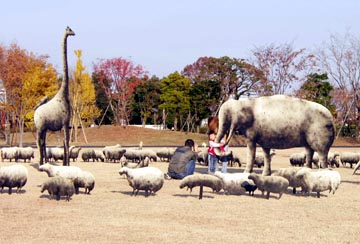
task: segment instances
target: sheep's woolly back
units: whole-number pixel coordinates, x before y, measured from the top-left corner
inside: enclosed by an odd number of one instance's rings
[[[50,196],[52,199],[55,195],[57,200],[60,200],[61,195],[62,196],[66,196],[67,201],[69,201],[71,196],[74,194],[75,190],[74,184],[72,180],[59,176],[54,176],[56,177],[51,177],[49,178],[42,184],[41,189],[41,193],[47,190]]]
[[[187,187],[188,190],[189,188],[191,193],[192,189],[193,188],[199,186],[203,186],[211,188],[214,192],[218,192],[223,188],[223,184],[221,179],[216,176],[208,174],[196,174],[194,175],[189,175],[183,178],[180,183],[180,189]]]
[[[285,178],[280,176],[266,176],[258,175],[254,173],[251,173],[248,178],[254,181],[260,191],[262,191],[262,195],[266,190],[267,194],[267,198],[269,198],[270,191],[272,193],[279,193],[279,198],[281,198],[282,194],[286,191],[289,185],[289,181]]]
[[[223,184],[223,188],[225,192],[225,193],[234,194],[241,194],[245,193],[245,188],[241,186],[243,182],[246,181],[250,184],[255,185],[254,182],[248,179],[249,173],[223,173],[219,171],[216,171],[214,175],[221,179]]]
[[[311,171],[311,169],[306,167],[291,167],[287,168],[281,168],[277,171],[272,174],[274,176],[281,176],[285,178],[289,181],[289,186],[292,187],[293,187],[293,192],[295,195],[296,191],[296,188],[302,186],[302,181],[297,175],[298,172],[300,171],[304,172]]]
[[[17,191],[18,193],[25,184],[26,184],[28,177],[28,170],[22,165],[12,165],[10,166],[4,166],[0,167],[0,182],[1,192],[4,187],[9,187],[9,194],[11,194],[11,188],[16,187],[17,187]]]
[[[303,187],[305,192],[309,193],[311,192],[315,192],[317,193],[317,197],[320,197],[320,192],[322,192],[328,190],[334,194],[341,182],[341,177],[338,171],[325,169],[324,170],[304,171],[303,170],[298,172],[297,175],[302,181]]]
[[[90,172],[86,171],[82,171],[74,180],[75,192],[77,195],[79,192],[79,188],[85,188],[85,194],[90,194],[90,193],[93,189],[95,185],[95,179],[94,175]]]
[[[5,147],[1,149],[1,157],[3,162],[5,158],[6,159],[9,159],[11,163],[12,159],[13,159],[17,160],[18,154],[18,147]]]
[[[39,167],[39,171],[43,171],[47,173],[49,177],[59,176],[64,177],[70,179],[75,179],[78,175],[82,173],[82,171],[79,167],[75,166],[62,166],[52,165],[48,163],[47,163],[45,164],[44,164]]]
[[[133,189],[133,194],[137,195],[138,191],[141,190],[145,190],[147,196],[149,191],[151,195],[151,192],[155,193],[161,189],[164,183],[164,174],[160,169],[153,167],[134,168],[122,167],[119,171],[120,176],[121,175],[126,175],[129,184]]]

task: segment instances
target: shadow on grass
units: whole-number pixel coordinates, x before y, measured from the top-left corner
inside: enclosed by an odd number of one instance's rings
[[[138,196],[145,196],[143,197],[155,196],[158,194],[154,193],[153,193],[146,195],[145,191],[139,191],[137,195],[133,194],[133,192],[131,191],[110,191],[113,193],[121,193],[121,194],[135,197]]]
[[[354,181],[346,180],[342,180],[341,183],[354,184],[359,185],[360,183],[360,181]]]
[[[52,200],[57,201],[67,201],[66,196],[61,196],[59,200],[56,199],[56,195],[54,198],[51,198],[49,194],[41,194],[39,197],[39,198],[44,199]],[[70,201],[74,198],[70,197]]]
[[[11,195],[14,194],[25,194],[26,192],[26,190],[25,189],[21,189],[18,193],[16,190],[17,189],[12,189],[12,193],[8,194],[10,193],[9,192],[8,189],[4,189],[0,194],[7,194]]]

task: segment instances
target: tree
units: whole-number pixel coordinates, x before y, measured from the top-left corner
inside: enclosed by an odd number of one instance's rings
[[[307,80],[306,81],[297,92],[297,96],[301,98],[315,102],[321,104],[330,110],[333,115],[336,115],[336,107],[331,103],[332,98],[331,93],[334,89],[332,85],[327,81],[328,77],[326,73],[322,74],[321,74],[314,73],[309,75]]]
[[[286,43],[285,44],[279,45],[271,44],[267,46],[257,47],[252,51],[253,59],[253,65],[257,67],[258,69],[263,71],[265,78],[260,86],[257,87],[257,93],[260,95],[265,95],[284,94],[297,83],[303,83],[306,79],[307,74],[309,73],[315,65],[314,55],[305,53],[305,49],[294,50],[292,44]]]
[[[72,120],[71,120],[73,136],[72,139],[77,143],[78,128],[81,124],[81,126],[87,126],[93,123],[96,118],[100,115],[100,110],[96,106],[95,89],[90,76],[89,73],[84,72],[85,68],[83,65],[81,58],[82,54],[82,50],[75,50],[74,52],[77,58],[76,68],[72,75],[70,83],[70,99],[72,110]]]
[[[132,98],[133,102],[132,101],[133,113],[137,112],[140,116],[141,120],[141,124],[144,126],[149,118],[150,118],[152,114],[157,115],[156,111],[158,110],[158,106],[160,102],[160,92],[161,94],[160,85],[160,81],[158,77],[153,76],[149,79],[146,78],[142,80],[138,86],[134,88],[134,90]],[[154,125],[156,122],[154,119]]]
[[[94,65],[94,69],[99,82],[102,86],[109,100],[109,104],[114,114],[115,124],[129,124],[130,106],[130,98],[132,94],[134,89],[147,74],[140,65],[134,65],[131,61],[121,58],[114,58],[112,59],[102,60],[97,64]]]
[[[57,79],[57,75],[52,65],[47,63],[47,56],[36,56],[33,54],[26,51],[15,44],[13,44],[3,52],[0,62],[0,78],[3,82],[7,96],[8,110],[12,116],[13,120],[17,125],[19,129],[19,146],[22,146],[22,137],[25,125],[29,127],[33,125],[33,120],[34,106],[45,96],[51,97],[55,95],[58,87]]]
[[[190,85],[190,80],[181,75],[177,72],[175,72],[166,77],[161,80],[161,96],[160,94],[161,103],[159,106],[160,109],[165,111],[166,118],[173,118],[173,124],[174,130],[178,130],[178,122],[182,128],[184,115],[188,114],[190,110],[190,101],[189,97]]]
[[[195,63],[186,66],[182,72],[183,75],[191,80],[192,84],[205,81],[218,82],[221,88],[220,92],[216,96],[219,104],[213,104],[213,109],[212,114],[215,114],[221,103],[232,97],[236,99],[245,94],[252,93],[255,86],[263,77],[261,71],[242,59],[232,58],[225,56],[220,58],[208,57],[200,57]]]
[[[356,126],[356,138],[359,138],[360,107],[360,39],[348,33],[343,36],[337,35],[331,35],[329,42],[325,42],[319,50],[318,49],[317,57],[324,71],[328,73],[331,82],[334,84],[338,94],[342,94],[342,97],[337,99],[342,101],[343,104],[347,104],[347,106],[342,108],[348,108],[344,112],[339,115],[342,117],[342,123],[343,125],[350,115],[355,114],[352,118],[355,122]],[[353,114],[351,110],[357,110]]]
[[[191,109],[191,113],[194,117],[196,127],[196,131],[199,132],[202,119],[210,117],[212,115],[212,111],[216,111],[217,106],[221,103],[219,94],[221,94],[221,83],[216,80],[202,80],[192,84],[189,94],[190,96]]]

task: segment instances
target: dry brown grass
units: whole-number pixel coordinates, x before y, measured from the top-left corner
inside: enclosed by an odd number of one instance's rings
[[[269,200],[263,199],[257,190],[254,197],[243,195],[238,196],[213,193],[205,187],[203,200],[198,199],[198,188],[191,194],[184,189],[179,189],[179,180],[167,180],[162,188],[157,194],[146,198],[142,192],[136,197],[131,196],[131,189],[126,180],[118,175],[119,164],[105,163],[85,163],[80,161],[71,164],[93,173],[96,178],[96,185],[91,195],[73,195],[71,202],[50,200],[47,194],[40,194],[40,185],[47,177],[45,173],[38,172],[38,153],[36,149],[36,159],[31,163],[21,163],[29,169],[29,179],[21,194],[0,194],[0,220],[1,226],[0,243],[32,243],[36,244],[63,243],[238,243],[360,243],[360,217],[359,213],[360,199],[360,175],[351,175],[351,168],[338,168],[342,178],[342,183],[334,196],[324,192],[319,200],[313,193],[310,197],[291,194],[291,189],[279,201],[274,194]],[[203,135],[190,134],[168,131],[157,132],[150,130],[105,126],[100,130],[96,128],[87,129],[86,135],[92,145],[112,145],[118,143],[125,145],[137,145],[142,139],[145,145],[182,145],[186,138],[193,138],[199,144],[206,140]],[[282,167],[287,167],[290,154],[304,149],[297,148],[285,150],[278,150],[273,159],[273,170]],[[150,164],[167,172],[167,162],[154,162]],[[59,141],[56,135],[49,135],[50,144],[57,145]],[[206,168],[197,164],[196,173],[206,173]],[[358,148],[335,148],[339,151],[358,151]],[[230,172],[242,172],[245,166],[241,168],[231,168]],[[26,142],[34,144],[34,138],[30,133]],[[246,149],[242,147],[233,150],[239,150],[245,158]],[[5,162],[0,165],[9,165],[13,163]]]
[[[29,171],[29,180],[21,194],[0,194],[1,232],[1,243],[32,243],[36,244],[49,243],[217,243],[360,243],[360,217],[359,213],[360,195],[360,175],[351,175],[351,168],[338,168],[343,180],[335,196],[324,192],[319,200],[313,193],[310,197],[291,194],[291,189],[279,201],[276,195],[272,195],[269,200],[263,199],[257,190],[254,197],[243,195],[238,196],[213,193],[205,187],[203,200],[198,199],[198,188],[191,194],[184,189],[179,189],[179,180],[167,180],[162,188],[157,194],[146,197],[141,193],[136,197],[130,196],[131,190],[126,180],[118,175],[119,164],[107,163],[85,163],[80,161],[71,164],[93,173],[96,178],[96,185],[91,195],[73,195],[71,202],[50,200],[47,194],[40,194],[40,184],[47,178],[46,174],[37,171],[38,155],[32,163],[23,164]],[[302,149],[278,150],[273,159],[273,169],[289,166],[288,157],[293,152],[303,150]],[[167,162],[154,162],[150,164],[166,172]],[[197,164],[196,173],[206,173],[206,168]],[[242,172],[245,166],[241,168],[230,168],[231,172]],[[245,148],[233,148],[245,155]],[[339,148],[339,151],[355,150],[352,148]],[[0,165],[10,165],[8,161]]]

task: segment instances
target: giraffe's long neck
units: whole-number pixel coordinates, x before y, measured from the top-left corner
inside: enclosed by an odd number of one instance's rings
[[[69,79],[68,72],[67,53],[67,34],[65,34],[63,42],[63,77],[60,90],[59,91],[60,94],[63,99],[69,99]]]

